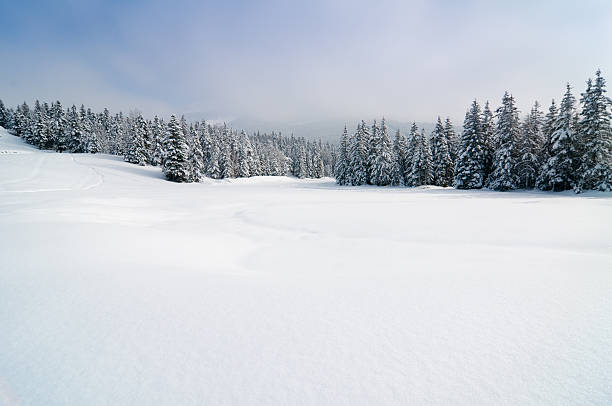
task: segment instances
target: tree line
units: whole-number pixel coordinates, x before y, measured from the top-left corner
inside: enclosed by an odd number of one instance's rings
[[[432,133],[428,136],[414,124],[407,137],[398,130],[392,142],[384,119],[378,125],[376,121],[369,125],[361,121],[353,134],[349,135],[346,126],[338,149],[335,170],[336,182],[341,185],[393,185],[418,186],[423,185],[452,186],[458,189],[474,189],[487,188],[500,191],[535,188],[554,191],[573,190],[578,193],[584,190],[612,191],[612,139],[611,116],[612,101],[606,95],[606,83],[599,69],[594,80],[588,79],[586,89],[581,95],[579,112],[569,83],[559,106],[553,100],[547,114],[543,114],[537,101],[525,118],[521,121],[514,97],[507,92],[503,96],[501,106],[492,112],[487,101],[483,109],[475,99],[466,114],[461,135],[456,136],[452,123],[448,118],[443,122],[439,117]]]
[[[0,125],[39,149],[83,153],[105,153],[124,157],[125,161],[140,165],[160,166],[167,179],[177,182],[198,182],[207,177],[215,179],[258,176],[284,176],[291,175],[301,178],[317,178],[333,175],[335,153],[333,145],[319,141],[308,141],[301,137],[287,137],[275,132],[268,134],[248,134],[244,131],[238,131],[225,124],[214,124],[203,121],[188,123],[184,117],[178,118],[173,114],[167,122],[156,116],[151,120],[146,120],[139,112],[126,115],[120,112],[112,116],[107,108],[98,114],[82,105],[79,110],[76,106],[64,109],[59,101],[50,104],[36,100],[32,109],[25,102],[14,109],[7,108],[0,99]]]

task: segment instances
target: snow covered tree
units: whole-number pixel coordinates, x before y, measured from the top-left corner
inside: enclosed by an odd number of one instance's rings
[[[367,183],[369,178],[367,166],[368,154],[369,133],[364,121],[362,121],[351,140],[349,151],[349,164],[351,169],[349,171],[350,177],[349,182],[353,185],[362,185]]]
[[[474,100],[469,111],[466,114],[464,122],[459,151],[454,173],[454,187],[460,189],[478,189],[483,188],[485,163],[485,149],[486,147],[482,138],[481,119],[481,113],[479,104]]]
[[[562,100],[560,107],[560,111],[557,111],[556,106],[549,111],[549,115],[555,117],[555,122],[553,123],[550,144],[550,151],[546,154],[548,158],[541,168],[536,184],[539,189],[544,190],[562,191],[574,188],[576,180],[575,173],[577,166],[576,135],[571,128],[575,110],[575,99],[572,94],[570,85],[567,84],[566,92]]]
[[[167,135],[167,141],[166,145],[167,151],[163,167],[163,171],[165,175],[170,181],[179,182],[188,182],[190,179],[189,169],[190,165],[188,154],[188,147],[185,140],[185,136],[179,122],[173,114],[168,122]]]
[[[0,98],[0,127],[7,128],[9,127],[9,119],[8,112],[2,100]]]
[[[376,124],[373,125],[373,132],[376,131],[376,136],[373,138],[372,147],[370,151],[370,180],[371,184],[379,186],[386,186],[391,184],[393,179],[393,170],[395,163],[392,146],[388,133],[388,132],[385,120],[383,117],[380,127],[376,127]]]
[[[190,139],[190,177],[191,175],[190,181],[195,182],[201,182],[205,174],[206,170],[203,155],[200,139],[195,132]],[[192,131],[193,127],[189,130]]]
[[[159,116],[155,116],[151,124],[150,129],[152,141],[152,145],[151,164],[155,166],[161,165],[163,161],[164,149],[164,139],[165,133],[163,129],[162,123],[158,117]]]
[[[484,177],[485,175],[484,183],[486,183],[488,177],[493,169],[493,163],[496,146],[494,135],[494,125],[493,114],[490,109],[488,100],[483,110],[482,116],[481,131],[484,148]]]
[[[149,163],[151,159],[150,154],[151,148],[149,130],[148,126],[142,115],[138,114],[132,124],[131,134],[132,138],[124,159],[128,162],[143,166]]]
[[[412,155],[412,163],[409,180],[407,184],[409,186],[415,186],[428,185],[432,184],[432,159],[430,145],[423,129],[415,137],[414,147]]]
[[[432,184],[445,187],[451,185],[453,181],[453,163],[450,156],[448,141],[440,118],[439,116],[431,138],[432,166]]]
[[[589,79],[586,92],[581,95],[582,111],[579,123],[581,146],[581,157],[578,172],[580,176],[578,183],[577,192],[587,189],[605,191],[612,191],[612,151],[611,100],[606,96],[605,81],[600,70],[597,70],[594,83]]]
[[[454,128],[450,119],[447,117],[445,121],[444,128],[444,132],[446,136],[449,148],[449,153],[452,161],[454,166],[458,157],[458,153],[460,146],[460,140],[457,136]]]
[[[349,172],[348,141],[349,143],[348,133],[346,125],[345,125],[342,137],[340,142],[338,158],[336,162],[335,173],[336,183],[340,185],[345,185],[349,184]]]
[[[81,120],[80,115],[75,106],[73,105],[68,114],[68,149],[70,152],[79,153],[85,152],[85,143],[84,136],[81,124]]]
[[[218,143],[214,143],[211,147],[210,157],[207,163],[206,170],[206,175],[213,179],[221,179],[221,168],[219,162],[221,151],[219,147]]]
[[[404,135],[402,135],[399,129],[396,131],[396,135],[394,139],[393,148],[395,163],[393,171],[393,185],[401,185],[405,184],[405,174],[407,173],[409,164],[412,164],[408,160],[407,141]]]
[[[539,104],[537,100],[522,126],[522,134],[520,138],[518,149],[517,174],[519,178],[519,187],[527,189],[534,189],[536,182],[541,165],[539,161],[540,152],[543,146],[542,123],[542,113],[539,109]]]
[[[517,110],[513,96],[505,92],[502,101],[502,106],[497,109],[497,123],[495,131],[496,149],[494,157],[493,170],[489,176],[487,182],[487,187],[494,190],[503,191],[518,189],[519,179],[517,173],[517,152],[520,133],[520,122]]]
[[[247,136],[246,132],[242,129],[240,136],[238,144],[237,157],[237,177],[251,177],[251,171],[254,165],[253,158],[253,152],[251,144]]]
[[[549,108],[549,110],[544,119],[542,127],[543,143],[542,148],[540,152],[539,160],[543,165],[547,162],[551,155],[552,143],[552,135],[555,130],[557,117],[559,112],[558,111],[555,100],[553,99]]]

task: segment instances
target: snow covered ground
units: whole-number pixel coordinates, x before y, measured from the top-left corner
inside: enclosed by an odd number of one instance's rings
[[[113,156],[40,152],[0,130],[0,405],[161,405],[360,405],[612,405],[612,194],[592,193],[581,195],[528,192],[504,193],[444,189],[338,188],[331,179],[302,181],[288,178],[260,178],[179,185],[163,180],[159,169],[130,165]]]

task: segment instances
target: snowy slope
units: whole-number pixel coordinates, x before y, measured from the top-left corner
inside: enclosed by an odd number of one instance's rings
[[[337,188],[332,181],[271,178],[176,184],[163,180],[159,169],[138,167],[111,156],[40,152],[0,130],[0,405],[135,404],[278,405],[385,405],[612,405],[612,194],[571,194],[470,192],[447,189]]]

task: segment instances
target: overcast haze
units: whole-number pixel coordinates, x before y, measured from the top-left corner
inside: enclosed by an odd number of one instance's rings
[[[584,81],[600,67],[608,79],[612,78],[612,1],[548,1],[461,2],[449,1],[290,1],[144,2],[60,1],[42,3],[25,1],[4,2],[0,16],[0,98],[10,105],[25,101],[58,99],[67,104],[84,103],[98,109],[107,106],[113,111],[137,107],[147,114],[201,112],[210,118],[248,117],[261,120],[306,120],[386,116],[398,120],[433,121],[437,115],[447,115],[460,122],[472,98],[489,99],[497,106],[506,88],[514,94],[523,113],[537,99],[547,108],[552,97],[560,98],[567,80],[574,86],[576,95],[584,89]]]

